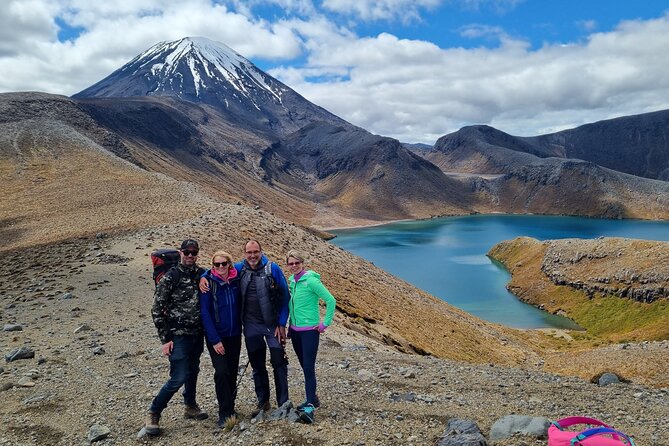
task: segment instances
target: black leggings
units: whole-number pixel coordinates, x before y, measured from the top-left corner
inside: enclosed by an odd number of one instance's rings
[[[223,355],[216,353],[211,344],[207,341],[207,346],[215,372],[214,373],[215,390],[219,407],[219,419],[221,421],[235,413],[236,386],[238,371],[241,346],[241,335],[236,336],[221,338],[226,353]]]

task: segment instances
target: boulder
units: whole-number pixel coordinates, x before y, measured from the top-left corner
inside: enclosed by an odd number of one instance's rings
[[[490,439],[493,441],[499,441],[510,437],[515,434],[530,436],[534,437],[543,438],[547,436],[547,430],[551,423],[547,418],[541,417],[535,417],[519,415],[507,415],[497,420],[490,429]]]
[[[443,435],[438,441],[437,446],[487,446],[487,442],[485,438],[481,433],[479,428],[475,422],[470,420],[453,418],[453,419],[448,420],[446,428]]]

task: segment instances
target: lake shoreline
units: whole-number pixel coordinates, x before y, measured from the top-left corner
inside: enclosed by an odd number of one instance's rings
[[[661,221],[599,219],[565,216],[501,214],[476,214],[464,216],[446,216],[420,220],[400,220],[409,223],[389,226],[380,229],[381,224],[348,229],[338,233],[332,243],[361,257],[392,274],[478,318],[516,329],[532,329],[553,328],[579,331],[579,324],[557,312],[548,311],[524,300],[507,288],[510,279],[510,271],[502,265],[496,265],[485,255],[497,243],[520,236],[527,236],[541,239],[619,237],[666,240],[669,230],[667,222]]]

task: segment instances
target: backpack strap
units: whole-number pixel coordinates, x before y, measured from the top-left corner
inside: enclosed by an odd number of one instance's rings
[[[581,442],[587,438],[599,435],[610,434],[615,440],[624,441],[631,446],[635,446],[633,440],[627,435],[619,431],[612,428],[606,427],[600,427],[596,428],[593,428],[583,431],[577,435],[571,440],[570,445],[574,446],[578,444],[582,444]]]
[[[555,426],[560,430],[564,430],[564,428],[569,427],[573,425],[580,424],[585,424],[605,427],[610,428],[610,426],[600,420],[588,417],[576,416],[567,417],[557,421],[550,423]]]
[[[214,308],[214,315],[216,324],[220,324],[220,317],[218,312],[217,291],[217,281],[210,277],[208,280],[209,281],[210,291]]]

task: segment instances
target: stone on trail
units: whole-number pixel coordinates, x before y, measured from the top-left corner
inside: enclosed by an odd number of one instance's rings
[[[3,328],[3,331],[8,332],[18,331],[22,331],[23,329],[22,325],[18,324],[5,324]]]
[[[20,378],[17,384],[17,386],[22,387],[33,387],[35,386],[35,382],[29,377],[25,377]]]
[[[92,351],[94,355],[101,355],[105,354],[105,349],[101,346],[97,346],[99,347],[95,347]]]
[[[90,443],[93,443],[102,440],[106,438],[110,435],[111,431],[108,427],[98,424],[94,424],[90,429],[88,435],[88,439]]]
[[[34,358],[35,354],[33,350],[27,347],[22,347],[13,350],[6,354],[5,357],[6,362],[11,362],[16,360],[25,359],[30,359]]]
[[[543,438],[547,436],[547,430],[551,423],[546,417],[536,417],[517,415],[507,415],[495,421],[490,431],[490,440],[495,441],[505,439],[515,434],[525,435],[534,437]]]
[[[612,373],[603,373],[597,382],[600,387],[609,385],[611,384],[615,384],[620,383],[620,379],[619,378],[616,374]]]
[[[271,412],[267,419],[270,421],[273,421],[285,418],[289,418],[291,412],[295,411],[293,408],[293,403],[289,400],[282,405],[278,408]]]
[[[78,328],[74,330],[74,334],[77,334],[86,331],[91,331],[92,329],[91,327],[86,324],[79,326]]]
[[[485,438],[481,433],[479,428],[475,422],[470,420],[453,418],[448,420],[444,434],[438,442],[436,446],[487,446],[487,442]]]

